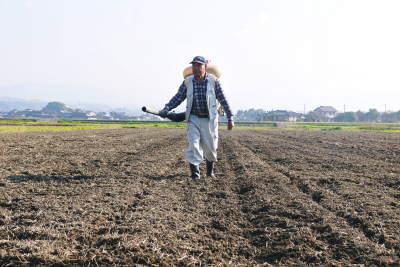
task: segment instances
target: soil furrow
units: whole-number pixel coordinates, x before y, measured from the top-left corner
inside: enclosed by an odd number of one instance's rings
[[[354,263],[371,263],[376,264],[383,261],[376,260],[378,255],[386,256],[390,253],[378,245],[373,245],[374,249],[372,251],[367,247],[370,247],[368,239],[360,239],[360,235],[355,232],[353,228],[346,227],[347,223],[343,220],[339,223],[334,213],[326,210],[322,207],[308,204],[313,199],[304,199],[304,196],[294,193],[296,199],[303,199],[300,206],[297,202],[295,207],[308,211],[303,216],[299,216],[296,212],[290,211],[275,213],[282,216],[290,215],[290,218],[298,220],[299,219],[307,225],[305,229],[311,229],[317,232],[314,237],[315,238],[320,241],[324,240],[326,243],[325,245],[317,244],[321,247],[329,247],[333,244],[337,245],[341,245],[340,250],[343,255],[343,253],[354,256],[359,255]],[[281,184],[279,187],[281,187],[281,198],[285,199],[285,196],[290,196],[295,197],[286,190],[291,188],[293,186]],[[304,263],[324,262],[324,258],[310,256],[302,259]],[[284,259],[285,255],[279,252],[278,254],[266,254],[269,256],[263,258],[272,261],[276,256],[275,261]],[[287,203],[289,210],[292,205],[290,204],[291,200],[287,198],[284,203]],[[370,254],[368,257],[360,256],[368,251]],[[346,247],[351,244],[352,250],[346,250]],[[267,209],[272,216],[273,213],[271,207]],[[305,241],[308,245],[313,243],[309,240]],[[318,216],[314,217],[313,212],[317,212]],[[306,224],[311,219],[311,226]],[[251,158],[248,152],[245,157]],[[309,210],[310,206],[314,206],[312,210]],[[282,177],[277,173],[277,177]],[[280,180],[284,180],[283,176]],[[286,223],[284,227],[288,227]],[[334,224],[338,228],[333,227]],[[320,210],[321,207],[325,210]],[[271,220],[265,220],[268,222]],[[304,257],[304,251],[302,254]],[[298,261],[296,264],[300,264]]]
[[[205,166],[201,165],[202,179],[194,182],[189,176],[188,164],[183,160],[186,143],[185,131],[181,129],[116,129],[95,131],[43,133],[2,134],[0,150],[0,265],[135,265],[246,265],[271,264],[275,266],[300,265],[363,265],[396,266],[400,260],[400,218],[398,214],[400,194],[399,169],[397,156],[400,150],[399,136],[391,134],[289,131],[220,131],[219,161],[216,165],[217,179],[204,178]]]
[[[323,150],[338,155],[342,154],[351,155],[362,159],[383,161],[386,163],[400,164],[400,150],[397,146],[400,142],[399,134],[391,134],[369,133],[358,132],[354,133],[350,132],[316,132],[298,131],[294,132],[270,131],[269,132],[259,133],[258,134],[266,136],[270,138],[275,137],[286,143],[290,143],[309,148],[313,148],[326,149]],[[376,138],[378,136],[381,138]]]
[[[397,183],[400,172],[399,166],[376,160],[369,160],[365,158],[353,158],[344,152],[342,152],[338,155],[317,147],[305,145],[291,141],[283,142],[278,138],[272,138],[261,133],[253,135],[246,141],[251,147],[253,141],[257,140],[261,143],[267,144],[267,149],[264,150],[267,155],[269,155],[276,165],[287,166],[297,171],[306,173],[309,176],[320,176],[320,173],[329,174],[336,180],[341,180],[360,185],[364,189],[365,185],[372,188],[368,189],[372,192],[382,191],[382,187],[386,187],[385,191],[391,192],[391,196],[395,197],[398,192]],[[282,132],[283,138],[287,133]],[[348,179],[349,175],[353,179]]]
[[[305,176],[300,172],[294,170],[287,166],[272,161],[271,158],[260,153],[258,153],[265,161],[269,162],[273,165],[275,170],[290,178],[296,185],[299,191],[309,195],[312,200],[321,205],[321,206],[347,221],[349,225],[360,231],[369,239],[379,245],[384,245],[389,249],[395,249],[399,246],[397,237],[393,235],[395,231],[393,223],[392,223],[387,227],[381,224],[376,225],[376,222],[370,220],[368,214],[372,211],[371,208],[365,210],[358,208],[363,206],[361,202],[354,208],[349,205],[349,200],[331,190],[327,189]],[[252,146],[245,145],[254,152],[254,147],[259,147],[263,143],[255,143],[252,137]],[[293,151],[287,150],[288,156],[297,152],[296,150]],[[320,180],[329,183],[329,179],[323,179],[323,174]],[[390,220],[396,221],[398,217],[397,215]],[[242,136],[241,141],[245,142],[246,138]],[[375,212],[379,212],[379,210],[375,210]],[[399,226],[395,226],[396,230]],[[386,217],[390,214],[386,214]]]

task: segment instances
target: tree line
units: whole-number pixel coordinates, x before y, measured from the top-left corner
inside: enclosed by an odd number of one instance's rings
[[[393,123],[400,122],[400,111],[394,112],[380,112],[375,109],[371,109],[367,112],[358,111],[356,112],[349,112],[339,113],[335,116],[334,121],[339,122],[376,122]]]
[[[275,110],[268,111],[261,109],[256,109],[252,108],[247,110],[238,110],[234,118],[238,121],[288,121],[321,122],[373,122],[396,123],[400,123],[400,111],[394,112],[380,112],[376,109],[370,109],[366,112],[361,111],[353,112],[338,112],[334,114],[325,114],[320,112],[312,111],[305,114],[282,110]]]

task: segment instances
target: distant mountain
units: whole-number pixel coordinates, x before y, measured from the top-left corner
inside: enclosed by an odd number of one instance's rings
[[[102,112],[110,112],[112,111],[121,113],[125,113],[128,115],[133,116],[144,115],[140,107],[133,106],[128,108],[124,107],[112,107],[108,105],[104,104],[95,103],[77,102],[72,103],[66,103],[69,108],[78,109],[87,111]],[[0,97],[0,112],[8,112],[12,110],[17,110],[21,111],[27,109],[40,110],[47,105],[51,101],[35,100],[28,100],[19,98],[9,97]]]
[[[30,109],[18,110],[14,109],[8,112],[0,112],[0,118],[4,118],[43,119],[71,119],[100,120],[150,120],[148,119],[154,120],[154,118],[150,118],[147,114],[139,116],[128,115],[129,109],[116,109],[112,111],[108,112],[99,111],[95,112],[91,110],[85,110],[81,108],[77,108],[75,109],[61,102],[55,101],[48,103],[42,108],[38,110]],[[16,99],[4,98],[2,99],[12,102],[16,102]]]
[[[21,110],[28,109],[39,110],[44,107],[47,103],[46,101],[34,100],[26,100],[18,98],[8,97],[0,97],[0,111],[3,112],[7,112],[15,109],[16,110]]]

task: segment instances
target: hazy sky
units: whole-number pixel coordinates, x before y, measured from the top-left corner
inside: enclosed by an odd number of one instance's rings
[[[161,108],[176,92],[182,81],[182,72],[194,55],[203,55],[219,66],[223,74],[221,78],[224,90],[234,110],[249,108],[303,110],[304,104],[307,111],[322,105],[331,105],[342,111],[346,104],[346,110],[366,110],[373,107],[383,111],[386,103],[387,110],[400,110],[400,0],[273,0],[232,1],[226,0],[182,1],[126,0],[0,0],[0,96],[73,102],[91,102],[131,108],[146,105]]]

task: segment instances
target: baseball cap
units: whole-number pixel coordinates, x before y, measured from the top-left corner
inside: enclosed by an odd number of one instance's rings
[[[207,63],[206,59],[202,56],[198,56],[194,57],[192,61],[189,63],[191,64],[195,63],[196,61],[196,63],[205,64]]]

